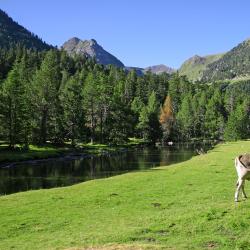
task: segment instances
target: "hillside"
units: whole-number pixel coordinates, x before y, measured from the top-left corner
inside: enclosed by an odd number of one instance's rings
[[[186,75],[189,80],[192,81],[201,80],[202,76],[203,76],[203,72],[207,69],[208,65],[216,61],[222,57],[224,55],[222,54],[216,54],[214,55],[210,55],[202,57],[197,55],[194,56],[185,61],[181,66],[179,70],[179,74],[182,75]]]
[[[195,157],[188,161],[167,167],[162,167],[140,172],[130,173],[110,178],[91,181],[69,187],[25,192],[0,197],[0,233],[1,237],[0,249],[34,249],[34,245],[39,249],[152,249],[248,249],[250,242],[249,212],[250,206],[249,200],[235,204],[234,197],[236,174],[234,167],[234,159],[236,155],[250,151],[250,141],[242,141],[220,145],[207,154]],[[246,183],[246,193],[250,195],[250,184]]]
[[[208,65],[206,69],[203,74],[202,81],[216,81],[220,80],[240,78],[245,77],[249,77],[250,75],[250,40],[245,40],[237,46],[233,48],[233,49],[226,53],[218,60]]]
[[[89,40],[81,40],[75,37],[70,39],[62,45],[62,49],[66,50],[70,55],[77,54],[84,55],[88,57],[95,58],[97,63],[105,65],[114,65],[118,67],[124,67],[124,64],[114,56],[105,50],[98,44],[96,40],[93,39]]]
[[[44,42],[36,35],[35,35],[22,26],[20,25],[16,22],[11,19],[4,11],[0,10],[0,47],[3,48],[9,48],[16,44],[20,44],[21,46],[25,46],[26,48],[30,48],[40,50],[44,50],[52,48],[53,47],[49,45]]]

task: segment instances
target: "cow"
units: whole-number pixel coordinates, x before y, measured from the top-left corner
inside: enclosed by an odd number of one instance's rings
[[[250,180],[250,154],[243,154],[245,155],[241,155],[235,158],[235,167],[237,172],[238,178],[236,185],[235,200],[235,202],[238,202],[239,193],[242,188],[242,193],[244,198],[247,198],[244,187],[245,181],[246,180]]]

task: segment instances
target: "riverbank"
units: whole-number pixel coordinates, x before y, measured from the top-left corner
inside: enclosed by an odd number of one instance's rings
[[[235,204],[233,199],[236,179],[236,173],[234,167],[234,159],[238,154],[250,151],[250,141],[243,141],[217,145],[214,149],[205,154],[195,157],[185,162],[166,167],[162,167],[146,171],[130,173],[105,179],[94,180],[69,187],[44,190],[32,191],[0,197],[0,249],[34,249],[34,245],[38,249],[83,249],[91,246],[100,247],[95,249],[247,249],[250,244],[249,236],[250,232],[249,219],[250,200],[243,201]],[[250,185],[246,182],[246,191],[250,196]]]
[[[70,154],[79,154],[92,156],[97,155],[105,154],[109,154],[120,151],[125,150],[129,148],[134,147],[146,144],[143,140],[132,138],[130,138],[129,142],[125,144],[118,145],[96,144],[89,144],[79,143],[74,149],[71,145],[67,144],[60,146],[55,146],[48,144],[44,146],[32,145],[29,146],[29,150],[23,151],[18,148],[14,150],[9,150],[7,144],[3,143],[0,144],[0,164],[14,162],[33,160],[38,160],[59,157],[63,157]]]

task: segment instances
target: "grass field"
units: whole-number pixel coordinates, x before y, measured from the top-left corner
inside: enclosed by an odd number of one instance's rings
[[[195,157],[185,162],[166,167],[162,167],[142,172],[135,172],[109,178],[90,181],[69,187],[46,190],[31,191],[0,197],[0,249],[92,249],[135,249],[250,249],[250,199],[235,203],[233,198],[235,189],[236,173],[233,164],[234,157],[240,153],[250,152],[250,141],[220,144],[206,154]],[[250,183],[246,183],[246,191],[250,196]]]

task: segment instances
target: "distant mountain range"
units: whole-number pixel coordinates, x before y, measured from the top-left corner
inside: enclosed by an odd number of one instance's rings
[[[218,54],[206,56],[200,56],[196,55],[185,61],[178,70],[180,75],[185,75],[192,81],[198,80],[204,82],[223,80],[227,79],[250,78],[250,39],[244,41],[229,51],[223,54]],[[117,67],[123,68],[128,71],[135,70],[138,75],[142,75],[149,71],[155,74],[160,74],[165,72],[171,75],[175,70],[162,64],[148,67],[147,68],[131,67],[127,67],[118,59],[100,46],[95,39],[88,40],[84,40],[74,37],[63,44],[62,48],[71,55],[76,54],[81,54],[96,59],[97,63],[105,65],[114,65]],[[23,46],[41,51],[42,50],[47,50],[53,48],[53,46],[49,45],[41,39],[16,22],[11,19],[4,11],[0,10],[0,48],[10,48],[18,44]]]
[[[147,67],[145,68],[133,67],[126,67],[126,68],[128,71],[135,70],[138,75],[142,75],[146,73],[146,72],[150,72],[154,74],[160,74],[164,73],[171,74],[175,72],[176,70],[165,65],[161,64],[160,65],[156,65]]]
[[[166,73],[170,74],[174,72],[175,70],[162,64],[160,65],[151,66],[146,68],[132,67],[125,67],[125,66],[121,61],[111,54],[105,50],[104,51],[103,47],[98,44],[96,40],[93,39],[89,40],[82,40],[76,37],[73,37],[67,41],[62,45],[62,49],[64,49],[68,54],[72,55],[76,54],[80,54],[88,57],[95,58],[97,62],[103,65],[114,65],[117,67],[124,68],[129,71],[134,70],[136,71],[138,75],[141,75],[148,71],[150,71],[153,73],[158,74],[166,72]]]
[[[144,69],[144,72],[148,71],[152,71],[150,72],[157,74],[166,73],[171,74],[175,72],[176,70],[172,68],[162,64],[158,65],[152,66],[150,66]]]

